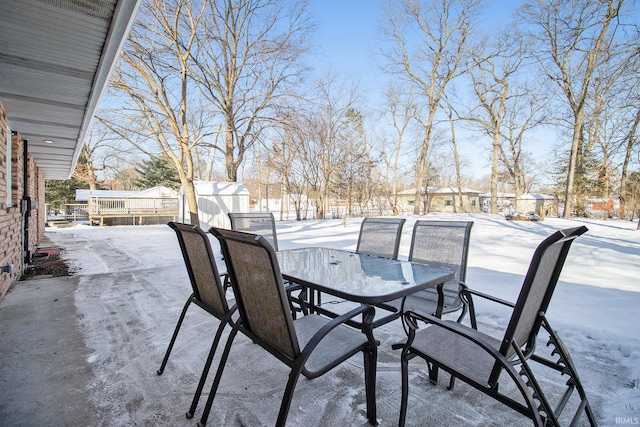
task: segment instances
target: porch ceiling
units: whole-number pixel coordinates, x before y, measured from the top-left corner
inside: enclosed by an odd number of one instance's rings
[[[68,179],[72,173],[100,97],[106,87],[109,77],[135,16],[140,0],[1,0],[0,5],[0,100],[7,111],[9,127],[28,142],[28,149],[43,172],[46,179]]]

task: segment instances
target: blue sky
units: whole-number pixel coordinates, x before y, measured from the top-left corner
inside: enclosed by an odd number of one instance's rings
[[[359,82],[368,106],[373,106],[382,95],[387,77],[383,75],[377,64],[378,59],[375,55],[380,38],[379,31],[383,14],[383,0],[311,0],[310,11],[317,24],[317,50],[312,57],[312,63],[321,75],[329,69],[339,78],[351,78]],[[489,174],[489,150],[474,144],[461,141],[460,150],[470,175],[478,178]],[[482,20],[483,24],[488,27],[504,25],[509,22],[511,14],[520,1],[500,0],[488,0],[487,9]]]
[[[319,60],[323,60],[334,69],[349,73],[365,74],[376,73],[374,57],[379,36],[380,21],[383,15],[383,0],[311,0],[310,7],[311,13],[318,25]],[[486,11],[482,20],[485,26],[504,25],[509,21],[511,13],[521,1],[503,0],[488,0]]]

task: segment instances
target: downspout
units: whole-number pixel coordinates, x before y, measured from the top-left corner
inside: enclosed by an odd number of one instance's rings
[[[24,230],[23,248],[24,260],[25,265],[31,263],[31,254],[29,248],[29,221],[31,206],[31,200],[28,191],[28,141],[23,139],[23,190],[22,207]]]

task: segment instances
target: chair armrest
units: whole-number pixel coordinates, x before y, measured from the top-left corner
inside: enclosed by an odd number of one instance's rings
[[[326,335],[332,330],[358,315],[361,314],[367,318],[362,320],[363,330],[369,341],[370,345],[377,346],[377,344],[373,336],[372,330],[370,325],[375,315],[375,308],[370,306],[367,304],[363,304],[348,312],[333,319],[320,328],[313,336],[306,345],[301,353],[300,361],[304,364],[313,351]],[[307,370],[303,367],[303,373],[306,377],[311,378],[316,377],[315,373]]]
[[[471,295],[475,295],[482,298],[514,308],[515,304],[511,302],[495,297],[491,295],[480,292],[469,288],[465,286],[461,291],[460,290],[461,295],[465,295],[469,294]]]
[[[512,362],[503,355],[490,343],[482,338],[477,331],[459,323],[451,321],[446,321],[429,314],[421,314],[409,311],[405,314],[410,330],[409,336],[403,347],[403,353],[407,352],[413,342],[417,328],[417,324],[414,319],[418,319],[434,326],[431,327],[440,327],[467,339],[475,344],[488,354],[506,370],[515,382],[522,381]],[[489,384],[493,387],[496,384]],[[397,343],[395,346],[400,347]]]
[[[286,286],[285,287],[286,292],[289,293],[297,290],[301,290],[303,289],[302,285],[298,284],[299,283],[288,282]]]

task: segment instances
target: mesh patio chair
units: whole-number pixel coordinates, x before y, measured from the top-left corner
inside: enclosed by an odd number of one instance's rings
[[[359,236],[355,253],[383,257],[397,260],[402,229],[406,219],[402,218],[365,218],[361,224]]]
[[[271,244],[275,251],[279,250],[278,246],[275,219],[272,213],[266,212],[252,212],[250,213],[229,213],[228,215],[231,221],[231,229],[233,230],[246,232],[261,235]]]
[[[183,308],[160,367],[157,371],[157,375],[162,375],[188,309],[192,303],[197,305],[220,321],[190,408],[186,415],[191,418],[196,408],[215,353],[224,329],[227,324],[233,325],[232,317],[236,310],[236,306],[227,301],[208,236],[198,226],[174,222],[167,223],[176,233],[193,291],[187,300]]]
[[[579,236],[586,232],[585,226],[575,228],[558,231],[543,241],[535,251],[518,298],[515,304],[468,289],[463,290],[462,294],[468,301],[472,328],[453,321],[445,321],[434,316],[407,312],[405,317],[410,329],[408,338],[402,349],[401,359],[402,381],[402,395],[399,425],[404,427],[408,397],[408,361],[416,357],[424,359],[430,370],[430,382],[437,383],[438,368],[451,374],[449,389],[453,388],[455,377],[531,419],[535,426],[558,426],[560,416],[575,389],[578,393],[580,402],[570,424],[575,425],[585,411],[590,425],[595,426],[596,422],[585,393],[567,348],[550,325],[545,315],[571,244]],[[512,315],[502,338],[495,338],[477,330],[472,295],[512,307]],[[530,362],[535,362],[568,377],[565,391],[553,409],[531,367]],[[541,328],[550,336],[546,346],[551,346],[550,353],[555,361],[535,353],[536,339]],[[503,392],[512,389],[504,384],[499,389],[499,379],[506,376],[514,384],[520,396],[514,397]],[[431,324],[417,332],[417,319]]]
[[[279,250],[278,246],[275,219],[272,213],[264,212],[253,212],[249,213],[229,213],[228,215],[231,221],[231,229],[235,231],[240,231],[254,234],[261,235],[271,244],[275,251]],[[287,282],[285,283],[290,303],[290,308],[295,319],[297,313],[307,314],[306,289],[297,284]],[[226,290],[230,285],[228,275],[226,275],[224,283]],[[298,292],[297,296],[292,295],[294,292]]]
[[[359,352],[364,354],[364,372],[368,418],[372,424],[376,423],[375,389],[376,375],[377,346],[370,329],[363,332],[345,325],[346,321],[356,316],[373,316],[373,308],[363,305],[336,319],[328,319],[311,313],[294,321],[288,306],[287,297],[275,252],[263,236],[214,228],[209,231],[219,239],[227,264],[232,286],[236,297],[241,321],[235,324],[225,347],[202,418],[198,425],[205,426],[236,333],[240,331],[291,369],[275,426],[285,426],[294,390],[300,374],[308,378],[319,377]]]
[[[414,224],[408,261],[418,262],[451,269],[455,271],[455,281],[449,282],[435,289],[430,289],[413,294],[401,301],[401,310],[430,314],[440,317],[444,314],[463,310],[457,321],[460,322],[466,314],[467,308],[460,297],[460,291],[466,287],[465,283],[468,255],[470,236],[473,222],[459,221],[443,221],[419,220]]]

